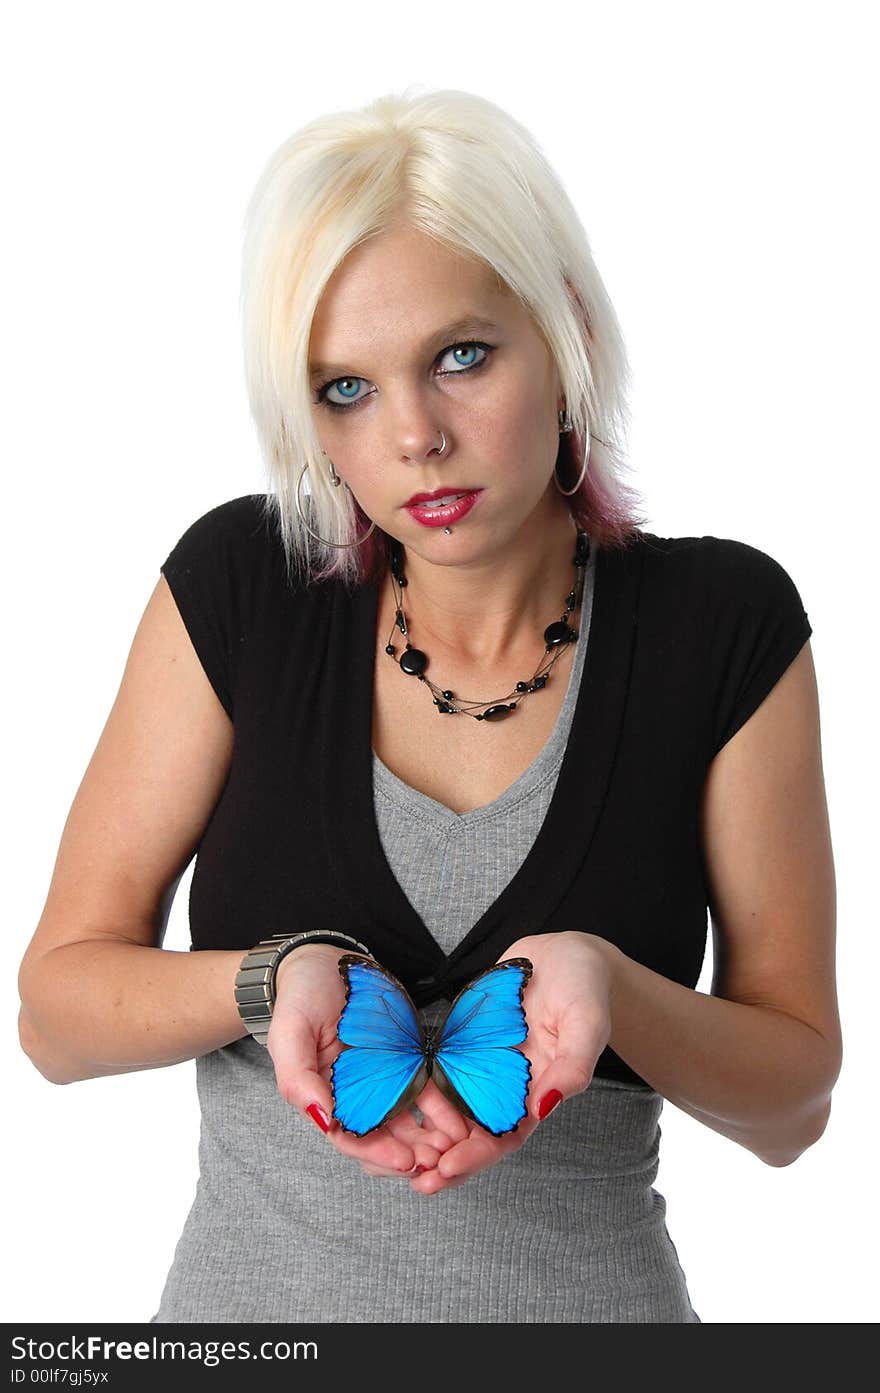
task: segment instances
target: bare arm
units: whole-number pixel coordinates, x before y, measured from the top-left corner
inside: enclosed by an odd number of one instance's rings
[[[176,886],[193,855],[225,782],[233,748],[233,727],[203,671],[164,577],[160,577],[136,632],[117,697],[68,815],[43,913],[20,968],[20,1036],[23,1049],[46,1078],[58,1083],[172,1064],[207,1052],[246,1034],[234,1003],[234,979],[243,951],[173,952],[160,947]]]
[[[608,956],[612,974],[611,1047],[663,1096],[707,1126],[747,1147],[770,1165],[787,1165],[822,1134],[830,1114],[832,1090],[842,1063],[842,1042],[835,981],[836,894],[833,859],[822,766],[818,698],[809,641],[758,709],[714,759],[707,775],[702,808],[702,838],[715,942],[715,970],[711,996],[692,991],[635,962],[601,939],[596,942]]]
[[[232,952],[185,952],[146,947],[125,940],[96,938],[61,946],[28,965],[21,987],[22,997],[34,1006],[23,1005],[19,1020],[21,1046],[38,1069],[52,1083],[63,1084],[101,1076],[166,1066],[205,1054],[247,1034],[234,1002],[234,978],[245,950]]]

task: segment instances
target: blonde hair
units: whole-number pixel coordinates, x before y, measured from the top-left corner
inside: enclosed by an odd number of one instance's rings
[[[244,223],[241,310],[246,387],[270,484],[265,506],[280,526],[289,573],[303,584],[335,577],[356,586],[380,572],[387,560],[389,538],[377,527],[364,545],[337,550],[314,541],[303,526],[294,502],[299,472],[307,462],[310,497],[300,496],[312,529],[328,542],[353,542],[371,523],[348,490],[332,485],[313,417],[308,354],[313,317],[330,276],[353,248],[393,226],[409,225],[488,265],[530,313],[554,356],[573,430],[560,436],[559,483],[570,489],[580,473],[587,430],[592,438],[586,479],[569,501],[573,516],[601,545],[628,545],[644,520],[633,513],[639,494],[622,480],[628,411],[629,366],[618,321],[592,257],[586,233],[565,190],[532,136],[512,117],[486,98],[457,89],[405,93],[380,96],[361,109],[321,115],[291,136],[270,157],[249,200]]]

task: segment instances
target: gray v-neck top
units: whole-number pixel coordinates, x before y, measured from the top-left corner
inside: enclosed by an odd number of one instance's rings
[[[596,547],[592,547],[585,578],[572,664],[567,664],[567,692],[549,739],[527,769],[494,801],[461,815],[402,781],[373,752],[373,793],[377,824],[383,851],[397,881],[443,951],[449,954],[507,886],[529,853],[549,807],[564,756],[575,709],[588,645],[594,587]],[[526,699],[541,700],[540,692]],[[485,734],[491,741],[491,727]]]
[[[415,1194],[404,1180],[371,1178],[350,1158],[340,1155],[307,1119],[280,1098],[269,1053],[249,1037],[197,1059],[197,1083],[202,1116],[199,1184],[153,1322],[252,1321],[287,1322],[452,1322],[699,1323],[665,1219],[666,1200],[653,1187],[659,1164],[661,1096],[651,1089],[596,1076],[585,1092],[565,1101],[520,1149],[460,1187],[429,1198]],[[587,569],[567,692],[550,738],[529,767],[492,803],[460,815],[403,782],[373,753],[374,802],[381,844],[394,876],[445,954],[451,952],[513,877],[529,853],[547,813],[568,741],[588,646],[595,576],[595,547]],[[447,1007],[442,1000],[422,1009],[425,1024],[435,1024]]]

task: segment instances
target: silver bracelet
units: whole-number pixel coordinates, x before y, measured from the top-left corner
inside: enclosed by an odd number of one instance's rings
[[[350,951],[355,950],[372,958],[371,950],[350,936],[333,930],[317,929],[296,934],[274,934],[254,946],[243,958],[235,980],[235,997],[239,1013],[249,1033],[265,1048],[272,1018],[275,998],[275,979],[278,965],[284,956],[294,949],[307,943],[326,943]]]

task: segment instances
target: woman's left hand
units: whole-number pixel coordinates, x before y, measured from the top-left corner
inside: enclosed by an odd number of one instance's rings
[[[467,1133],[441,1154],[435,1167],[410,1180],[411,1189],[426,1195],[464,1184],[469,1178],[517,1151],[557,1103],[583,1091],[590,1084],[597,1060],[611,1038],[612,946],[590,934],[568,931],[523,938],[512,944],[499,961],[525,956],[533,963],[533,974],[524,991],[523,1002],[528,1024],[528,1039],[519,1047],[531,1062],[532,1072],[526,1105],[528,1110],[515,1131],[497,1138],[458,1111],[430,1080],[416,1102],[427,1125],[452,1137]]]

